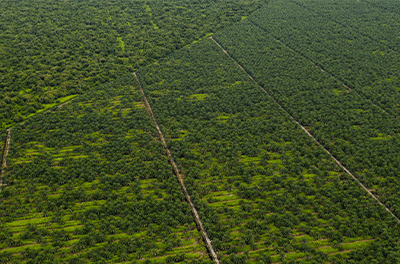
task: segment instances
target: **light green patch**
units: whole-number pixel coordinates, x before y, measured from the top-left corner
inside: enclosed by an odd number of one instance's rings
[[[230,195],[224,196],[219,196],[215,197],[214,195],[213,199],[215,199],[215,203],[224,202],[231,201],[235,201],[241,198],[235,195],[231,194],[231,197]]]
[[[145,7],[145,11],[151,14],[150,15],[151,17],[152,14],[151,13],[152,9],[151,9],[150,5],[146,4],[143,6]]]
[[[152,16],[152,12],[151,14],[152,10],[151,7],[147,4],[148,3],[144,4],[145,11],[146,11],[151,19]],[[160,28],[155,24],[153,20],[150,20],[151,24],[152,24],[154,29],[157,30]]]
[[[307,178],[312,178],[316,176],[315,174],[310,174],[306,173],[302,175],[305,177],[303,178],[309,179]]]
[[[247,19],[247,16],[241,16],[241,20],[243,21],[243,20]]]
[[[184,47],[188,47],[192,45],[201,41],[202,39],[201,38],[199,39],[194,41],[190,44],[189,44]]]
[[[56,99],[61,103],[65,103],[65,102],[70,100],[78,96],[76,93],[75,95],[71,95],[64,97]]]
[[[74,155],[70,155],[71,158],[76,159],[84,159],[88,158],[88,155],[75,155],[77,156]]]
[[[9,228],[12,227],[21,226],[25,226],[29,224],[37,224],[48,223],[50,222],[52,218],[50,217],[41,217],[43,218],[31,219],[15,221],[10,223],[4,223],[4,227],[5,226]]]
[[[241,155],[241,157],[240,161],[247,164],[247,163],[252,162],[259,162],[260,158],[258,157],[250,157],[245,155]]]
[[[302,236],[295,237],[296,242],[298,243],[304,240],[307,240],[309,242],[316,240],[311,236],[307,235],[300,235]],[[296,235],[294,234],[298,232],[293,232],[293,235]],[[308,225],[303,225],[306,226]]]
[[[120,47],[123,53],[125,50],[125,45],[123,39],[122,41],[122,37],[117,37],[117,41],[119,42],[118,47]]]
[[[139,135],[142,134],[147,133],[143,130],[135,129],[130,129],[127,133],[126,135],[129,136]]]
[[[215,191],[217,192],[212,192],[204,196],[203,198],[207,198],[211,196],[220,196],[215,198],[219,198],[224,199],[223,196],[224,197],[231,197],[233,196],[232,191]],[[225,199],[226,200],[232,200],[232,198],[228,199]]]
[[[334,253],[339,251],[338,249],[331,246],[327,246],[327,247],[320,248],[317,250],[323,252],[327,254]]]
[[[15,254],[23,252],[26,248],[33,249],[38,249],[42,248],[42,245],[40,244],[35,244],[31,245],[26,245],[18,247],[10,248],[4,250],[0,252],[7,252],[13,254]]]
[[[378,133],[378,136],[376,137],[369,138],[372,140],[386,140],[392,137],[390,136],[392,135],[384,136],[383,133]]]
[[[335,95],[340,95],[344,93],[345,91],[344,90],[334,89],[333,91]]]
[[[152,24],[154,29],[157,30],[160,28],[155,24],[153,20],[150,20],[151,24]]]
[[[179,133],[180,133],[179,138],[183,138],[187,136],[188,132],[188,130],[180,130]]]
[[[285,141],[287,142],[278,143],[278,145],[283,146],[285,146],[291,144],[291,142],[289,141]]]
[[[59,152],[64,152],[73,151],[75,149],[81,147],[79,146],[65,146],[67,147],[62,147]]]
[[[68,96],[56,99],[60,102],[59,103],[45,104],[41,105],[45,108],[39,110],[35,113],[33,113],[25,117],[25,118],[29,118],[35,115],[45,111],[53,107],[63,103],[70,100],[74,98],[79,95],[72,95]]]
[[[200,38],[199,39],[194,41],[190,44],[189,44],[184,47],[188,47],[194,44],[199,42],[203,39],[207,38],[213,35],[213,33],[207,33],[204,37]]]
[[[134,105],[136,108],[144,108],[145,107],[143,102],[135,102]]]
[[[235,206],[239,206],[241,200],[240,199],[234,200],[233,199],[225,202],[221,202],[211,203],[208,205],[215,208],[220,208],[224,206],[232,207]]]
[[[40,153],[35,149],[27,149],[23,151],[26,153],[24,154],[33,155],[37,155]]]
[[[284,254],[285,256],[285,260],[289,261],[301,258],[303,258],[308,254],[306,253],[298,252],[295,252],[291,253]],[[277,262],[281,262],[281,258],[278,254],[277,256],[272,256],[271,258],[273,263]],[[251,254],[250,252],[250,256],[252,256]]]
[[[385,52],[384,51],[380,51],[376,50],[378,51],[373,51],[373,54],[376,55],[383,55],[381,56],[385,55]]]
[[[33,89],[25,89],[27,90],[23,90],[19,91],[19,93],[20,95],[27,94]]]
[[[369,245],[373,240],[370,240],[366,241],[359,241],[351,243],[341,245],[344,250],[350,250],[363,248],[367,248]]]
[[[217,118],[217,119],[222,121],[226,121],[229,117],[228,115],[219,115]]]
[[[155,91],[151,91],[150,94],[159,95],[164,95],[167,93],[165,91],[157,90]]]
[[[209,96],[208,94],[194,94],[189,97],[191,101],[192,100],[203,100]]]
[[[280,159],[276,159],[272,160],[269,160],[268,163],[273,164],[278,164],[282,163],[282,160]]]

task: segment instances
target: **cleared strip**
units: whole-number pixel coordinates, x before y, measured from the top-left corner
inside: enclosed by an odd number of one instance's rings
[[[2,160],[1,172],[0,177],[0,188],[3,184],[2,179],[4,174],[4,170],[6,166],[6,159],[9,151],[11,136],[11,130],[9,129],[6,130],[7,138],[5,143],[4,150]]]
[[[198,213],[189,195],[185,186],[183,178],[179,171],[178,167],[173,159],[170,151],[167,146],[167,144],[161,130],[160,129],[153,113],[151,106],[148,101],[140,84],[140,82],[135,72],[133,74],[135,77],[139,87],[141,93],[144,99],[146,107],[148,110],[154,123],[159,134],[161,140],[164,145],[165,149],[166,149],[167,155],[177,177],[186,198],[190,206],[192,212],[195,218],[195,220],[202,234],[203,238],[210,253],[215,263],[220,264],[216,253],[212,246],[211,241],[208,237],[206,232],[204,228]]]
[[[319,146],[327,153],[330,155],[335,162],[337,164],[349,175],[374,199],[378,202],[378,204],[385,208],[386,211],[389,212],[400,224],[400,219],[394,215],[392,211],[391,211],[374,195],[344,166],[321,144],[317,141],[311,133],[310,133],[287,111],[268,93],[266,89],[265,89],[256,81],[252,77],[236,60],[232,58],[226,50],[215,40],[211,37],[210,37],[223,51],[223,52],[233,60],[249,77],[252,80],[256,83],[258,87],[264,91],[291,119],[305,131],[316,143]]]

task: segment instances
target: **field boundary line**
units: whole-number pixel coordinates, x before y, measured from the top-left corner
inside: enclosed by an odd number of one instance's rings
[[[166,141],[162,132],[160,129],[152,110],[151,106],[148,101],[143,89],[141,86],[139,79],[135,71],[133,74],[135,77],[139,87],[141,93],[144,99],[146,107],[149,112],[158,132],[160,138],[165,148],[170,162],[177,177],[182,189],[187,201],[189,204],[192,212],[194,216],[196,222],[201,232],[206,245],[215,263],[219,264],[219,261],[217,255],[205,230],[198,213],[185,186],[183,178],[179,171],[179,170],[175,162],[167,145]]]
[[[392,118],[397,119],[399,119],[397,117],[390,114],[384,109],[378,105],[373,102],[369,97],[360,94],[360,93],[353,89],[348,86],[344,80],[342,80],[334,75],[329,71],[328,71],[320,66],[317,62],[315,62],[299,51],[292,48],[288,45],[273,35],[268,31],[258,24],[250,19],[248,20],[254,25],[268,34],[274,39],[282,45],[294,53],[299,55],[308,61],[313,65],[317,67],[320,71],[325,72],[330,75],[333,79],[341,83],[348,91],[352,91],[354,93],[358,96],[367,99],[374,106]]]
[[[6,164],[6,159],[9,152],[9,150],[11,139],[11,129],[7,129],[6,132],[7,135],[3,151],[2,161],[1,165],[0,180],[0,187],[3,186],[3,181],[2,181],[4,173],[4,169],[5,169],[7,165]]]
[[[378,204],[384,208],[388,212],[396,219],[398,223],[400,223],[400,219],[390,210],[373,194],[372,194],[370,190],[364,186],[365,185],[359,181],[342,163],[334,157],[332,153],[323,146],[313,135],[294,118],[291,114],[276,101],[274,97],[269,94],[267,90],[263,87],[255,80],[250,75],[236,60],[232,58],[229,54],[214,38],[210,37],[224,52],[227,56],[231,58],[255,83],[258,87],[264,91],[275,103],[278,107],[294,121],[313,141],[329,155],[339,167],[343,170],[357,183],[374,199],[378,202]]]

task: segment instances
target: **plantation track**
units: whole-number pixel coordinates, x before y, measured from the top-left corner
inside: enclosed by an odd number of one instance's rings
[[[356,182],[374,199],[377,201],[380,206],[381,206],[395,218],[398,223],[400,223],[400,219],[391,211],[368,189],[349,171],[346,167],[342,165],[340,161],[335,158],[332,153],[325,148],[320,142],[316,140],[314,136],[303,126],[284,108],[276,101],[274,97],[269,94],[267,90],[260,85],[235,59],[231,57],[229,53],[214,39],[210,37],[223,51],[223,52],[233,60],[249,77],[250,79],[254,81],[256,85],[266,93],[279,107],[284,112],[298,125],[299,125],[304,132],[320,147],[334,160],[336,164],[340,167]]]
[[[166,150],[168,158],[171,164],[180,184],[187,201],[189,204],[192,212],[194,216],[196,222],[201,232],[207,248],[211,254],[212,258],[215,263],[220,264],[216,253],[211,243],[211,241],[208,237],[206,232],[204,228],[198,213],[185,186],[183,178],[179,171],[178,167],[173,159],[170,151],[167,146],[165,138],[162,132],[159,127],[152,110],[151,106],[148,101],[143,89],[140,84],[139,78],[137,76],[135,72],[132,74],[135,76],[138,86],[143,97],[145,102],[146,107],[151,116],[152,119],[155,125],[161,140]]]
[[[0,178],[0,188],[3,185],[2,180],[4,172],[4,170],[6,166],[6,159],[9,151],[11,136],[11,130],[9,129],[6,130],[7,136],[5,144],[3,153],[1,169]]]

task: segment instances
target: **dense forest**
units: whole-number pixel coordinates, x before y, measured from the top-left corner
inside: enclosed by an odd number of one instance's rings
[[[8,162],[0,181],[0,263],[142,263],[241,264],[400,263],[400,179],[400,128],[399,15],[397,1],[309,0],[202,0],[58,1],[7,1],[0,2],[0,121],[0,156]],[[6,128],[10,128],[11,138],[9,153],[5,151],[7,139]]]
[[[353,33],[365,36],[370,39],[373,44],[368,46],[374,47],[373,54],[379,57],[386,56],[391,53],[396,52],[396,59],[400,50],[400,41],[399,37],[400,31],[400,18],[398,15],[399,7],[395,5],[391,5],[384,8],[383,1],[353,1],[349,0],[341,1],[339,6],[335,1],[304,1],[296,0],[296,2],[308,9],[312,10],[321,16],[329,19],[339,24],[350,28]],[[367,86],[359,86],[355,87],[360,93],[374,101],[381,107],[393,115],[399,117],[399,95],[398,88],[400,85],[398,70],[387,77],[382,76]],[[376,71],[379,75],[381,71],[376,64],[371,64],[372,68],[368,71]],[[357,75],[362,75],[366,72],[367,68],[364,66],[358,69]],[[384,45],[385,51],[376,47],[376,42]],[[386,3],[394,3],[392,0]]]
[[[77,1],[46,0],[42,1],[0,1],[0,58],[0,129],[19,122],[37,112],[42,111],[71,98],[72,95],[80,94],[103,83],[114,80],[120,75],[150,63],[180,48],[235,22],[239,21],[261,6],[263,0],[179,1],[134,0],[129,1],[99,0]]]
[[[7,134],[2,131],[0,131],[0,186],[1,184],[1,180],[3,168],[3,160],[5,156],[6,156],[4,152],[6,144],[7,136]]]
[[[233,54],[278,101],[286,109],[302,124],[308,128],[312,134],[363,182],[392,210],[399,216],[400,204],[397,197],[399,182],[399,168],[400,160],[397,154],[400,149],[400,142],[399,138],[400,124],[399,120],[389,115],[376,106],[372,102],[346,87],[327,73],[317,68],[304,58],[291,50],[248,20],[215,36]],[[269,76],[263,73],[269,71]]]
[[[7,172],[2,181],[6,184],[0,194],[0,262],[15,261],[27,261],[31,263],[78,263],[123,262],[154,258],[169,263],[188,261],[192,263],[209,263],[205,249],[177,180],[168,163],[163,146],[157,137],[157,133],[149,115],[143,105],[140,94],[134,86],[135,78],[130,74],[80,97],[71,103],[37,116],[13,128],[12,147],[9,154]]]
[[[390,6],[390,10],[386,10],[382,8],[382,3],[385,1],[358,1],[346,0],[340,1],[340,5],[336,0],[326,0],[322,1],[316,0],[293,0],[293,2],[307,9],[311,10],[317,14],[343,26],[351,28],[356,32],[366,36],[385,45],[394,50],[399,51],[399,39],[395,37],[399,35],[400,27],[400,18],[396,12],[396,5]]]
[[[264,91],[248,78],[212,40],[207,40],[176,53],[167,59],[138,71],[141,82],[160,125],[167,136],[169,147],[184,175],[186,184],[205,224],[208,233],[223,263],[267,263],[305,259],[310,263],[356,261],[361,257],[378,263],[386,261],[393,263],[400,260],[398,256],[393,255],[390,260],[382,249],[391,248],[398,239],[398,223],[375,202],[365,195],[364,191],[341,170],[305,133],[280,110]],[[392,229],[391,235],[387,242],[383,230]]]
[[[400,17],[396,14],[386,12],[380,8],[376,8],[372,11],[365,10],[363,17],[350,11],[344,12],[338,11],[334,13],[353,18],[352,20],[333,17],[319,12],[321,4],[310,8],[308,3],[301,4],[308,1],[292,0],[275,0],[264,6],[253,14],[250,19],[261,28],[321,68],[337,78],[366,98],[371,100],[393,116],[400,117],[400,92],[398,88],[400,84],[400,73],[397,64],[400,59],[399,50],[399,21]],[[380,33],[376,34],[369,28],[367,23],[359,23],[355,18],[369,21],[379,28]],[[348,10],[358,10],[358,5],[347,9]],[[341,3],[339,6],[346,9],[346,5]],[[383,20],[380,27],[376,21]],[[369,3],[363,3],[368,7],[373,8]],[[389,16],[396,16],[392,21]],[[389,33],[381,28],[388,28]]]

